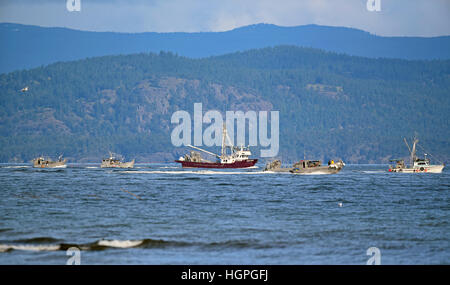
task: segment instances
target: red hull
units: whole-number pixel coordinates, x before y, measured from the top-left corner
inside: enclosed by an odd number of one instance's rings
[[[237,161],[233,163],[224,163],[202,162],[197,162],[183,161],[177,160],[174,162],[181,163],[183,168],[246,168],[254,166],[257,163],[258,159],[247,159],[249,160],[241,161]]]

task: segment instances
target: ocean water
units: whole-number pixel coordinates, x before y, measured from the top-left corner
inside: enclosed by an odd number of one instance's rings
[[[71,164],[65,169],[35,169],[25,164],[0,164],[0,264],[65,264],[71,256],[67,252],[67,248],[78,247],[81,264],[365,264],[370,257],[366,251],[371,247],[379,248],[381,264],[450,264],[450,171],[446,168],[442,174],[413,174],[387,173],[387,165],[347,165],[340,173],[333,175],[293,175],[289,173],[263,173],[263,164],[251,169],[215,170],[182,169],[175,163],[163,164],[137,164],[135,169],[129,170],[100,169],[96,164]]]

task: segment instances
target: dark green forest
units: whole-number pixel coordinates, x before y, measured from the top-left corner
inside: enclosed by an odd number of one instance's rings
[[[450,161],[449,122],[450,60],[415,61],[392,59],[372,59],[291,46],[279,46],[199,59],[192,59],[165,52],[97,57],[78,61],[57,63],[29,70],[18,71],[0,75],[0,162],[27,161],[40,154],[55,156],[62,153],[73,162],[96,162],[110,150],[141,162],[172,161],[188,149],[172,147],[169,135],[174,127],[170,122],[171,115],[178,110],[186,110],[193,114],[193,103],[203,102],[203,110],[278,110],[280,114],[280,158],[287,162],[305,157],[319,159],[340,158],[349,163],[386,163],[389,159],[408,156],[408,151],[402,140],[417,134],[423,147],[441,161]],[[259,149],[253,148],[253,153],[258,157]],[[19,91],[28,85],[28,92]]]

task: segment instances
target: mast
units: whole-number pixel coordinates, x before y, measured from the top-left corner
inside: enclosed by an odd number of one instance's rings
[[[226,124],[224,123],[223,122],[222,139],[222,144],[221,153],[221,157],[224,158],[226,154],[226,136],[227,138]]]
[[[412,167],[414,164],[415,159],[416,161],[416,144],[420,141],[414,137],[412,150],[411,151],[411,163]]]

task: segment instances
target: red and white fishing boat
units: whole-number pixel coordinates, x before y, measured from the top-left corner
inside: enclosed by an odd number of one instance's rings
[[[205,159],[201,157],[200,153],[196,151],[192,151],[184,156],[174,161],[181,164],[183,168],[246,168],[254,166],[258,160],[249,158],[251,154],[249,147],[242,146],[238,147],[232,145],[227,134],[225,123],[223,127],[222,138],[222,142],[221,155],[216,154],[191,145],[187,146],[208,154],[212,156],[216,157],[216,161],[210,161]],[[227,149],[229,149],[231,153],[227,154]],[[229,140],[227,145],[226,140]]]

